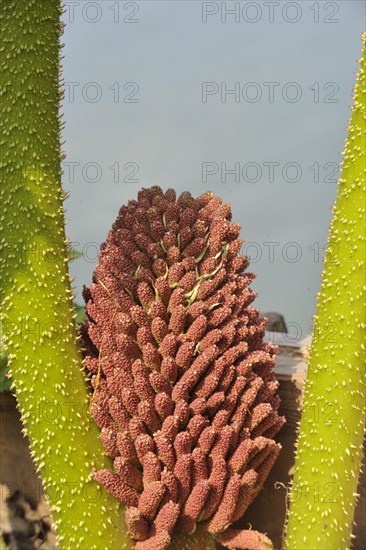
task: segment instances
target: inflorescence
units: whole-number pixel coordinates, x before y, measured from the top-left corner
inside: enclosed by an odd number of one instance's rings
[[[225,531],[220,540],[230,548],[258,548],[258,532],[227,530],[230,525],[241,517],[260,490],[280,450],[280,446],[273,438],[285,420],[278,415],[279,398],[276,392],[278,385],[273,372],[277,347],[263,341],[266,321],[251,304],[257,294],[248,287],[256,276],[245,271],[249,263],[247,257],[240,255],[239,225],[231,222],[231,207],[209,192],[194,199],[187,191],[177,198],[173,189],[163,192],[158,186],[139,191],[138,199],[122,207],[101,251],[90,289],[84,289],[88,320],[81,328],[86,368],[90,371],[93,390],[91,412],[101,431],[101,437],[106,453],[113,459],[114,471],[103,469],[93,473],[95,479],[127,506],[125,520],[129,533],[136,542],[136,550],[163,550],[169,546],[172,533],[193,533],[198,521],[214,537]]]

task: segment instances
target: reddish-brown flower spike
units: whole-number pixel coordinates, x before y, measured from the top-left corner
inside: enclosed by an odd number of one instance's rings
[[[160,532],[165,531],[171,534],[177,520],[179,516],[180,509],[178,504],[171,500],[163,505],[157,515],[152,528],[152,533],[153,535]]]
[[[125,519],[127,527],[129,531],[132,535],[135,540],[146,540],[149,536],[150,528],[149,524],[146,520],[142,515],[139,509],[134,507],[129,507],[126,511],[125,515]]]
[[[265,321],[250,304],[257,294],[248,288],[254,278],[253,274],[244,272],[250,262],[240,255],[239,225],[231,223],[230,207],[209,192],[195,199],[187,192],[177,199],[174,190],[163,191],[157,186],[139,191],[138,199],[121,208],[106,241],[102,246],[92,285],[83,294],[87,304],[88,320],[79,328],[86,358],[85,366],[91,372],[94,394],[91,403],[91,413],[101,430],[101,437],[106,453],[114,459],[114,470],[93,471],[94,478],[126,506],[126,524],[137,550],[166,550],[175,534],[192,532],[198,522],[226,547],[259,550],[270,548],[268,539],[256,531],[238,531],[227,527],[241,517],[260,490],[280,450],[273,438],[285,420],[278,415],[277,384],[273,373],[275,346],[263,343]]]
[[[216,537],[221,544],[226,547],[233,550],[259,550],[257,549],[266,550],[273,550],[272,542],[267,537],[257,531],[248,530],[246,531],[241,531],[234,529],[228,529],[225,533]]]

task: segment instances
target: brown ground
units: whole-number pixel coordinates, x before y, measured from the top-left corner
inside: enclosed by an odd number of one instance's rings
[[[16,408],[16,402],[14,397],[10,392],[0,393],[1,430],[0,441],[0,530],[8,550],[33,550],[41,548],[45,550],[56,550],[55,537],[51,527],[51,518],[48,506],[43,496],[41,483],[34,469],[34,465],[29,452],[28,441],[22,434],[19,412]]]

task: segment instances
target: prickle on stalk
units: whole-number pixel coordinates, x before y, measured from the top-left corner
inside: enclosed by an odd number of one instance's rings
[[[280,401],[276,392],[278,385],[273,372],[277,347],[263,341],[266,321],[251,304],[257,294],[248,288],[255,275],[245,272],[249,259],[240,255],[239,225],[231,222],[231,207],[209,192],[195,199],[188,193],[182,193],[177,200],[172,188],[164,193],[158,186],[139,191],[138,198],[122,207],[106,241],[102,246],[90,289],[84,288],[88,319],[81,327],[86,367],[90,373],[94,392],[91,401],[91,412],[101,431],[100,436],[106,452],[113,460],[113,469],[94,470],[94,478],[126,506],[125,521],[130,535],[136,542],[136,550],[163,550],[175,541],[177,536],[193,534],[197,527],[230,548],[260,549],[273,548],[266,535],[251,530],[241,531],[228,527],[241,517],[260,490],[281,448],[273,439],[284,422],[278,411]]]

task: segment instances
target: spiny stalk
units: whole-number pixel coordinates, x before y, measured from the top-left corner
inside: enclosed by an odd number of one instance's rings
[[[82,363],[77,344],[70,284],[67,268],[67,243],[65,239],[61,167],[60,132],[62,126],[59,108],[61,94],[59,80],[60,61],[61,7],[59,0],[7,0],[1,7],[2,42],[0,63],[2,94],[0,111],[1,149],[1,235],[0,284],[4,339],[8,351],[12,377],[25,431],[30,440],[31,452],[47,493],[50,502],[60,548],[117,549],[130,548],[129,539],[119,527],[119,504],[98,489],[89,474],[92,468],[107,465],[95,425],[89,417],[87,389],[82,371]]]
[[[348,137],[345,149],[343,167],[330,233],[316,315],[314,321],[314,333],[309,362],[309,370],[304,400],[287,532],[286,547],[290,550],[309,548],[328,550],[349,548],[362,452],[362,445],[365,422],[365,352],[364,341],[365,319],[365,231],[364,227],[366,198],[365,187],[365,147],[366,89],[365,68],[366,52],[364,43],[364,54],[360,64]]]

